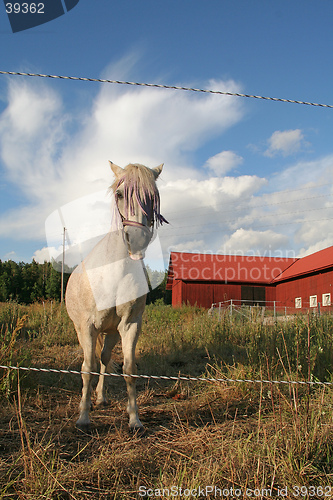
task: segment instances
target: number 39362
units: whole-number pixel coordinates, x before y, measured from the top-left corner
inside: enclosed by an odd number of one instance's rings
[[[17,3],[7,3],[5,4],[6,8],[6,13],[9,14],[44,14],[44,3],[22,3],[22,4],[15,2]]]

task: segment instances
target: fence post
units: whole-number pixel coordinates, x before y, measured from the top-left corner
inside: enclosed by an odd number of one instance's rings
[[[276,302],[275,300],[273,304],[274,312],[274,319],[276,319]]]
[[[219,311],[218,316],[220,322],[221,316],[221,302],[219,302]]]
[[[232,321],[233,306],[233,301],[234,300],[230,299],[230,318]]]
[[[318,313],[319,317],[321,313],[321,305],[319,301],[318,303]]]

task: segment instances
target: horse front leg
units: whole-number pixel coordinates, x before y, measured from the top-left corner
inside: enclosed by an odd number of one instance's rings
[[[83,329],[77,329],[78,338],[84,354],[84,360],[82,366],[82,372],[87,372],[82,374],[82,380],[83,384],[82,389],[82,396],[79,407],[80,413],[76,425],[80,430],[86,431],[90,431],[90,423],[89,414],[91,407],[91,395],[93,375],[89,372],[96,372],[96,361],[95,354],[97,335],[93,328],[88,327]]]
[[[124,326],[120,331],[122,343],[123,356],[124,358],[123,371],[124,375],[137,375],[137,369],[135,361],[135,350],[137,341],[140,331],[141,323],[134,323]],[[136,378],[126,376],[125,379],[127,387],[128,399],[127,411],[129,416],[129,426],[132,431],[143,430],[143,425],[139,419],[136,398]]]

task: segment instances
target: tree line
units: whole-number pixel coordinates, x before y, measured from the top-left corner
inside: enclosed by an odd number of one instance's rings
[[[31,263],[17,262],[10,260],[2,262],[0,259],[0,302],[4,302],[12,300],[22,304],[29,304],[37,301],[48,300],[60,300],[61,296],[61,262],[44,262],[43,264],[37,263],[34,259]],[[170,303],[170,298],[168,292],[165,288],[166,284],[166,273],[157,271],[153,271],[148,268],[148,274],[153,288],[149,293],[147,299],[147,303],[155,302],[157,300],[161,300],[166,303]],[[70,274],[75,268],[69,268],[65,263],[64,270],[64,288],[65,290]],[[156,287],[154,285],[163,279],[162,283]]]

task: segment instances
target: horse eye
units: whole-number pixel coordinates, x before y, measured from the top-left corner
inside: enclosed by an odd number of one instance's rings
[[[124,198],[123,197],[123,193],[121,191],[117,190],[116,193],[118,199]]]

